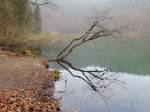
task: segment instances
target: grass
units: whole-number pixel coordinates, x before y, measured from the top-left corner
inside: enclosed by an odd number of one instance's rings
[[[59,80],[61,77],[61,72],[59,70],[55,70],[54,73],[54,78],[55,80]]]
[[[42,34],[31,35],[22,37],[14,38],[16,37],[12,38],[0,38],[0,46],[5,48],[10,51],[15,52],[20,52],[27,55],[39,55],[41,54],[41,50],[42,46],[47,46],[52,43],[60,41],[65,38],[69,38],[69,36],[60,35],[54,34],[48,34],[40,33]]]

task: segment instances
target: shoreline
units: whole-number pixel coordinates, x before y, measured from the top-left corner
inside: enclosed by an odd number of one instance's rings
[[[24,56],[19,53],[14,53],[7,51],[1,50],[0,48],[0,108],[1,112],[5,112],[9,111],[16,112],[29,112],[27,111],[35,112],[39,112],[37,111],[44,112],[50,111],[55,112],[60,112],[59,102],[54,98],[54,89],[55,89],[54,85],[55,81],[53,72],[49,72],[48,69],[44,69],[40,59],[38,58],[33,58],[29,56]]]

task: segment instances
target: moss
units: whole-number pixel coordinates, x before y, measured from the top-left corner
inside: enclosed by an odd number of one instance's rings
[[[61,72],[59,70],[55,70],[54,72],[54,76],[55,80],[59,80],[61,77]]]

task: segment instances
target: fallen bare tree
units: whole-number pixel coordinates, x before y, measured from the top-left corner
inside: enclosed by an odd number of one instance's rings
[[[104,15],[100,16],[96,16],[96,18],[92,23],[87,31],[82,35],[78,38],[73,39],[57,56],[53,59],[50,59],[49,62],[54,62],[56,63],[66,70],[74,77],[76,77],[83,80],[84,81],[95,91],[97,91],[99,87],[100,88],[106,88],[113,82],[117,80],[113,76],[109,76],[105,74],[109,71],[109,69],[99,70],[101,69],[95,68],[92,70],[90,70],[79,68],[75,66],[70,62],[67,59],[68,56],[72,53],[74,49],[88,42],[96,39],[101,38],[113,37],[113,35],[118,31],[117,29],[110,26],[108,26],[104,24],[105,22],[108,23],[110,22],[110,19],[112,22],[112,18],[108,16],[107,15],[108,11],[104,12]],[[44,6],[57,7],[55,3],[51,0],[25,0],[26,3],[32,6],[35,12],[37,12],[37,15],[39,15],[39,8],[40,6]],[[78,75],[72,72],[72,70],[74,70],[79,72],[83,75]],[[27,23],[30,18],[32,14],[29,14],[27,18]],[[40,16],[36,17],[39,18],[39,17]],[[107,83],[107,84],[105,83],[106,81]],[[109,29],[112,28],[114,29]],[[108,19],[109,21],[107,21]]]
[[[50,59],[49,62],[54,62],[56,63],[66,70],[74,77],[81,79],[87,83],[94,91],[96,91],[100,88],[106,88],[113,82],[118,80],[112,76],[109,75],[109,76],[105,74],[109,71],[109,69],[105,69],[101,70],[97,68],[90,70],[79,68],[75,66],[70,62],[66,59],[73,51],[76,48],[88,42],[96,39],[101,38],[113,37],[113,36],[117,31],[118,33],[118,29],[115,28],[111,29],[109,29],[113,27],[107,26],[106,26],[102,23],[106,22],[110,22],[111,19],[112,22],[112,18],[106,15],[107,11],[101,16],[97,16],[95,20],[92,23],[88,30],[82,35],[78,38],[73,39],[56,57],[55,59]],[[26,0],[26,2],[34,7],[45,6],[47,6],[56,7],[56,4],[49,0],[43,0],[42,2],[39,0]],[[72,70],[74,70],[79,72],[83,75],[78,75],[72,72]]]
[[[106,69],[100,70],[97,68],[93,69],[95,70],[90,70],[79,68],[75,66],[70,62],[66,59],[73,51],[76,48],[88,42],[96,39],[101,38],[113,37],[113,36],[118,30],[116,28],[112,29],[105,27],[106,26],[102,23],[108,19],[110,18],[105,16],[99,16],[101,17],[96,17],[96,18],[92,24],[89,28],[83,35],[78,38],[73,39],[56,57],[55,59],[50,59],[49,62],[54,62],[56,63],[66,70],[74,77],[81,79],[87,83],[94,91],[98,91],[99,88],[106,88],[113,82],[117,80],[117,79],[112,76],[104,75],[110,70]],[[74,70],[79,72],[83,75],[78,75],[72,72],[72,70]],[[104,84],[104,83],[106,81],[110,83]]]

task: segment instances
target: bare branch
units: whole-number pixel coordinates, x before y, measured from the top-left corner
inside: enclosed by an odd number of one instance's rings
[[[114,80],[118,81],[110,76],[104,75],[109,71],[108,69],[100,70],[96,69],[96,68],[93,70],[87,70],[80,68],[78,68],[74,66],[70,62],[66,61],[66,59],[73,51],[73,50],[81,45],[93,40],[100,38],[105,37],[105,38],[111,36],[119,30],[114,29],[112,30],[106,27],[104,27],[101,23],[108,17],[103,17],[97,17],[93,23],[89,28],[83,35],[78,38],[74,39],[56,56],[56,59],[50,60],[48,61],[51,62],[55,62],[65,69],[66,70],[74,77],[80,78],[81,79],[87,83],[94,91],[97,91],[99,87],[100,88],[107,88]],[[82,74],[81,76],[79,75],[74,74],[70,69],[80,72]],[[106,86],[104,83],[105,81],[109,81],[109,82]]]
[[[43,5],[47,5],[51,3],[47,0],[45,0],[41,2],[38,1],[40,0],[33,0],[35,1],[30,0],[26,0],[26,3],[33,5],[33,6],[38,5],[38,6]]]
[[[49,7],[54,9],[57,8],[58,8],[56,4],[53,0],[25,0],[25,3],[29,4],[29,6],[30,4],[33,9],[38,8],[39,8],[40,11],[40,8],[43,7],[48,6],[46,7],[50,6]],[[32,20],[32,15],[34,14],[30,13],[29,13],[26,20],[26,26],[27,24],[28,23],[31,18]],[[33,12],[34,12],[34,11],[33,10]],[[40,6],[41,6],[41,7],[40,7]]]

